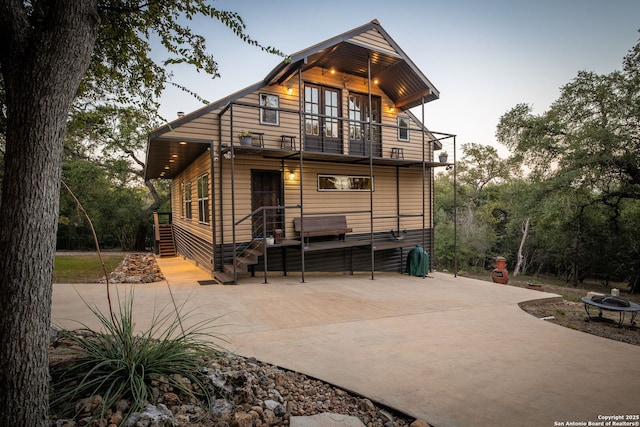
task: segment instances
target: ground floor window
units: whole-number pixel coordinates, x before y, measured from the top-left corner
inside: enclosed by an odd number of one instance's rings
[[[329,175],[318,175],[318,191],[371,191],[372,187],[371,177],[367,176]]]
[[[199,177],[197,182],[198,188],[198,221],[201,223],[209,224],[209,198],[208,179],[208,175],[204,175]]]
[[[187,219],[192,219],[192,202],[191,183],[189,182],[183,185],[183,217]]]

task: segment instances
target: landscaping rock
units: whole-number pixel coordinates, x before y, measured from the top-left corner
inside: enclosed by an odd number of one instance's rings
[[[126,423],[126,427],[175,427],[173,415],[171,411],[163,404],[158,404],[158,406],[151,405],[147,405],[144,411],[140,413],[133,413],[128,419]]]
[[[130,283],[134,284],[141,283],[149,283],[161,281],[165,279],[159,267],[153,254],[127,254],[122,261],[110,275],[109,280],[110,283]],[[99,283],[106,283],[106,279],[102,278]]]
[[[292,416],[290,419],[290,427],[366,427],[358,418],[351,416],[332,413],[322,413],[311,416]]]

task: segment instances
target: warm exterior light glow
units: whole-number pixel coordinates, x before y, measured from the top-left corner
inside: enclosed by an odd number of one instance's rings
[[[185,145],[188,143],[184,141],[180,141],[179,144],[181,145]]]
[[[289,180],[294,180],[295,178],[295,172],[293,171],[289,171]]]

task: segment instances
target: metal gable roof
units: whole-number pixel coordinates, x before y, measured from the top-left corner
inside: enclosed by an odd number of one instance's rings
[[[374,21],[332,38],[292,55],[275,68],[264,80],[266,85],[281,84],[290,78],[300,67],[302,71],[315,67],[319,67],[329,69],[363,78],[368,78],[369,60],[371,68],[371,78],[378,81],[378,87],[386,93],[393,101],[396,107],[405,110],[418,106],[423,102],[428,102],[439,98],[439,92],[434,86],[406,55],[380,25],[375,19]],[[377,31],[391,49],[378,47],[354,37],[372,30]]]

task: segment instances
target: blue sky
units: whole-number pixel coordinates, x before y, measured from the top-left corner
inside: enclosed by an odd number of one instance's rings
[[[262,43],[276,47],[288,55],[376,19],[404,51],[440,91],[440,99],[427,104],[425,108],[425,123],[432,130],[457,134],[457,144],[472,143],[497,146],[502,156],[508,154],[506,149],[497,143],[494,134],[499,118],[518,103],[531,104],[537,114],[545,111],[558,96],[560,87],[569,82],[582,70],[605,74],[621,68],[622,58],[640,39],[640,0],[539,0],[535,1],[499,0],[413,0],[397,1],[325,0],[316,2],[271,0],[220,0],[213,3],[218,8],[239,13],[245,22],[248,34]],[[207,38],[208,48],[219,64],[222,77],[214,79],[183,66],[173,68],[173,80],[190,88],[211,102],[260,81],[278,64],[281,58],[261,52],[257,48],[245,45],[220,23],[199,19],[191,25]],[[201,102],[171,87],[161,97],[161,115],[172,120],[178,111],[190,112],[202,106]],[[420,108],[415,113],[421,117]]]

